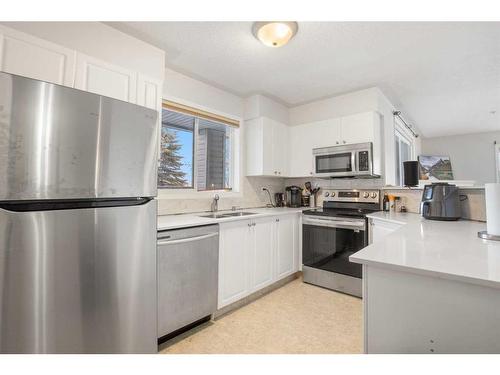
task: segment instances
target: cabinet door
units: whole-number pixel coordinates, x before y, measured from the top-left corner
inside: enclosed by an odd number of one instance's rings
[[[219,309],[248,295],[249,285],[249,266],[250,256],[249,252],[252,250],[251,241],[251,222],[247,220],[220,224],[219,251],[218,307]]]
[[[287,125],[274,121],[269,121],[272,129],[272,139],[270,144],[272,155],[272,164],[273,174],[278,176],[283,177],[288,175],[287,166],[288,133],[288,129]]]
[[[374,142],[374,135],[375,127],[374,120],[375,112],[366,112],[343,117],[341,119],[341,140],[342,144],[360,143],[367,142]]]
[[[305,125],[296,126],[290,127],[290,147],[288,150],[288,157],[290,161],[289,166],[288,176],[293,177],[305,177],[313,175],[312,140],[310,136],[310,132]]]
[[[276,264],[275,271],[277,279],[280,279],[293,273],[296,269],[297,258],[296,254],[298,250],[297,241],[298,243],[296,224],[297,220],[295,215],[283,215],[275,219],[276,235]]]
[[[137,73],[83,54],[78,53],[77,58],[75,82],[75,87],[79,89],[121,100],[136,104],[137,88]]]
[[[313,160],[312,151],[314,148],[329,147],[340,144],[340,119],[336,119],[332,119],[290,127],[289,141],[290,147],[288,151],[289,167],[289,177],[305,177],[313,175]]]
[[[316,122],[308,125],[310,132],[309,137],[313,138],[312,139],[312,148],[330,147],[340,144],[341,121],[339,117],[322,121]]]
[[[274,241],[274,224],[273,226],[274,217],[254,220],[252,226],[252,238],[250,241],[252,245],[251,258],[251,292],[258,290],[272,283],[273,281],[273,263]]]
[[[147,77],[141,74],[138,74],[137,89],[137,104],[148,108],[155,109],[158,113],[157,128],[158,126],[158,159],[160,159],[161,145],[161,132],[162,110],[162,88],[163,82],[153,79]]]
[[[9,73],[66,86],[73,87],[74,82],[75,62],[75,51],[7,27],[0,26],[0,70]]]
[[[275,166],[276,161],[275,159],[277,156],[274,150],[274,123],[272,120],[265,118],[261,118],[260,125],[262,128],[262,137],[260,141],[262,144],[262,154],[260,159],[262,163],[262,171],[264,176],[277,176],[277,170]]]
[[[370,243],[376,243],[384,238],[388,235],[401,227],[401,225],[396,223],[391,223],[379,220],[370,219],[370,228],[371,232],[370,239]]]
[[[148,77],[141,74],[139,74],[137,84],[137,104],[143,106],[159,111],[161,110],[162,94],[161,96],[162,88],[162,82]]]

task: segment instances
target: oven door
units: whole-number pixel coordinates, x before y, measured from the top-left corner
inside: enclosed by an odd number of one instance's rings
[[[335,152],[328,148],[323,149],[313,149],[314,173],[316,176],[335,177],[351,176],[356,172],[355,154],[356,153],[348,150],[339,152]]]
[[[356,219],[333,217],[315,217],[303,215],[303,265],[309,267],[314,268],[358,278],[362,278],[362,268],[360,264],[353,263],[349,261],[349,256],[365,247],[368,243],[366,219],[362,218]]]

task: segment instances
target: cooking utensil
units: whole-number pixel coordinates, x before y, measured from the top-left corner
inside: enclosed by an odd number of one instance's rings
[[[305,182],[305,187],[308,192],[312,193],[312,187],[311,182],[307,181],[309,182]]]

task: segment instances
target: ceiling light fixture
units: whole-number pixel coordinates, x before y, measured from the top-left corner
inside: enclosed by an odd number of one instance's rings
[[[265,45],[271,47],[280,47],[288,43],[291,38],[296,34],[298,30],[298,26],[297,22],[271,21],[267,21],[265,22],[254,22],[252,29],[252,32],[255,37]]]

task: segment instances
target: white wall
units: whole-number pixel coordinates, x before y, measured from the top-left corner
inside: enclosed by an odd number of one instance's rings
[[[370,111],[377,111],[379,107],[378,98],[380,90],[375,87],[350,93],[332,97],[298,106],[290,108],[290,125],[297,125],[325,120],[332,118],[336,118],[353,114]]]
[[[441,155],[450,156],[454,177],[457,180],[474,180],[479,185],[489,182],[496,182],[494,147],[494,141],[500,142],[500,131],[497,132],[490,132],[451,136],[430,138],[426,138],[422,139],[422,154],[433,155]]]
[[[75,50],[91,56],[144,74],[158,80],[162,80],[164,75],[164,65],[165,55],[164,51],[126,34],[100,22],[2,22],[4,25]]]
[[[221,115],[239,120],[243,119],[243,99],[240,97],[202,82],[182,74],[170,69],[166,68],[163,91],[163,98],[173,101],[214,112]]]
[[[259,117],[266,117],[285,124],[289,125],[289,108],[265,96],[261,95],[254,95],[245,99],[244,104],[244,120],[250,120]]]

